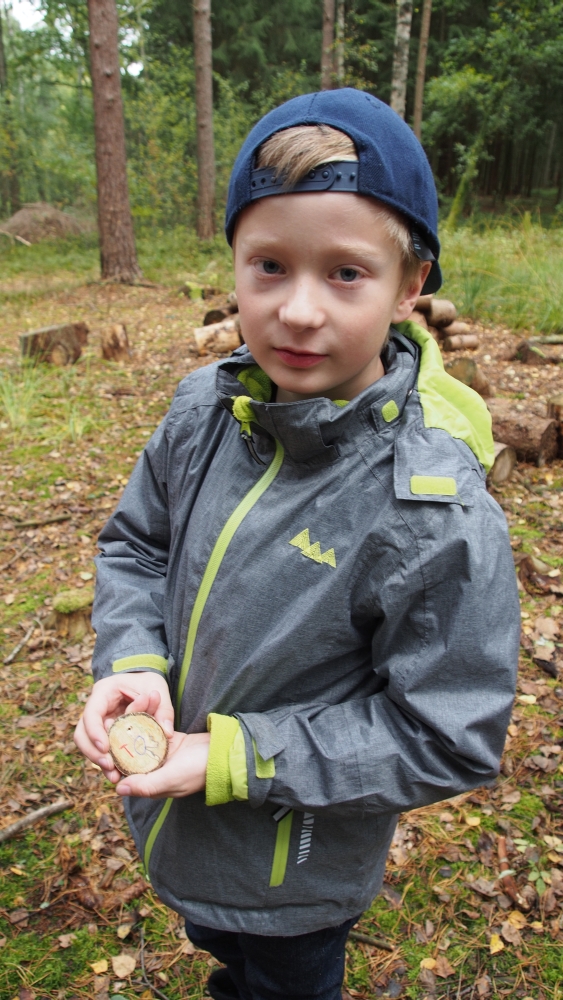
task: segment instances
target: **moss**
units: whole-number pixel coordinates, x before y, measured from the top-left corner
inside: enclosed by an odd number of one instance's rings
[[[90,607],[93,601],[94,593],[93,588],[89,587],[80,588],[61,592],[54,597],[53,602],[53,608],[56,612],[64,614],[70,614],[77,611],[85,610]]]

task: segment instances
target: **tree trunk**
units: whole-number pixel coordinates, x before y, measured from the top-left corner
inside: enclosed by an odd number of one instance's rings
[[[193,26],[195,69],[198,179],[197,236],[204,239],[210,239],[214,236],[215,164],[213,125],[212,55],[211,13],[211,0],[193,0]]]
[[[98,203],[98,220],[102,279],[125,283],[133,283],[142,277],[137,261],[133,226],[129,201],[118,45],[118,18],[115,0],[87,0],[90,32],[90,60],[93,94]]]
[[[405,115],[410,36],[413,6],[412,0],[397,0],[397,13],[392,76],[390,106],[404,119]]]
[[[413,130],[416,136],[420,141],[422,120],[425,76],[431,15],[432,0],[423,0],[423,4],[419,45],[415,94],[414,107]]]
[[[345,67],[345,0],[337,0],[336,5],[336,37],[335,60],[335,68],[336,80],[338,87],[344,87]]]
[[[323,18],[322,41],[321,66],[321,90],[328,90],[332,88],[333,84],[334,58],[335,9],[335,0],[323,0]]]
[[[556,421],[550,418],[543,418],[529,412],[515,410],[513,400],[501,399],[487,400],[487,405],[491,413],[494,440],[501,441],[515,449],[518,459],[522,461],[534,462],[539,466],[551,461],[556,457],[558,449],[558,429]]]
[[[454,230],[459,223],[470,197],[474,179],[478,172],[478,163],[481,155],[483,144],[483,138],[479,133],[472,147],[467,151],[466,158],[465,167],[460,179],[445,225],[445,229]]]
[[[0,93],[4,91],[7,85],[7,70],[3,38],[2,16],[2,12],[0,8]]]

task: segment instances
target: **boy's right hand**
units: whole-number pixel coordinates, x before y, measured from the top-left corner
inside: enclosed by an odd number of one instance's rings
[[[172,737],[174,730],[174,712],[166,679],[151,671],[112,675],[95,683],[75,731],[74,741],[83,754],[101,768],[107,778],[115,784],[122,777],[111,760],[107,732],[116,718],[130,710],[147,712],[159,722],[167,736]]]

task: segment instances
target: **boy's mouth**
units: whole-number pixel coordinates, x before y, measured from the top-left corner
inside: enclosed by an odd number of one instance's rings
[[[326,359],[329,356],[325,354],[318,354],[306,351],[298,352],[288,348],[274,348],[274,352],[283,362],[291,367],[298,368],[310,368]]]

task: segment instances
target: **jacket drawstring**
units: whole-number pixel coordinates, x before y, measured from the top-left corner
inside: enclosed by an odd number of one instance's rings
[[[240,425],[240,433],[253,459],[262,465],[266,464],[259,456],[256,451],[254,444],[251,426],[251,422],[256,419],[253,409],[251,397],[245,396],[237,396],[233,398],[233,407],[232,411],[233,415]]]

